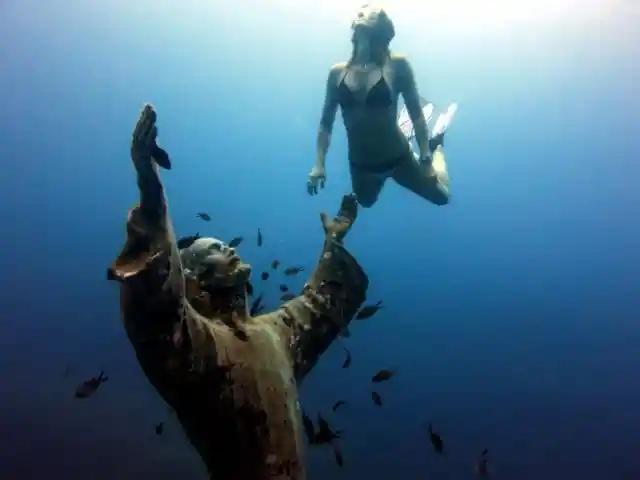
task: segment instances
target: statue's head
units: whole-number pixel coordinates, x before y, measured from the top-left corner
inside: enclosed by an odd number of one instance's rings
[[[220,240],[210,237],[196,239],[188,248],[180,250],[180,255],[186,278],[193,281],[197,281],[199,288],[212,294],[218,290],[238,290],[245,287],[251,274],[251,266],[243,262],[234,249]]]

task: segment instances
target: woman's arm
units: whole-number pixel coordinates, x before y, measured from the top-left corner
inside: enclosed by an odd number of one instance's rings
[[[420,159],[423,160],[430,156],[428,127],[423,112],[413,70],[408,60],[404,57],[395,57],[397,75],[399,92],[403,95],[406,108],[413,125],[416,139],[420,150]]]
[[[338,101],[336,93],[338,78],[345,64],[337,64],[332,67],[328,76],[326,87],[325,96],[317,139],[317,149],[316,166],[324,169],[326,157],[330,144],[332,131],[338,106]]]

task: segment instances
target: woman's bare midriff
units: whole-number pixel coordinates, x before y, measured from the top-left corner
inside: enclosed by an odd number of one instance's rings
[[[397,125],[395,109],[381,109],[377,111],[369,107],[353,107],[346,111],[342,112],[348,139],[350,162],[361,165],[366,164],[374,165],[387,163],[406,154],[410,146]]]

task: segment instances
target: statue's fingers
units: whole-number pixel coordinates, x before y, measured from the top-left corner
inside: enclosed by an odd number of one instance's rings
[[[138,122],[134,131],[134,139],[140,142],[140,141],[145,142],[155,124],[157,119],[157,115],[155,109],[149,104],[145,104],[140,112],[140,116]]]
[[[140,133],[142,139],[146,139],[153,135],[153,130],[155,127],[157,117],[154,110],[145,113],[143,116]],[[157,129],[156,132],[157,135]]]
[[[157,113],[155,109],[152,104],[146,103],[143,107],[141,111],[141,117],[143,117],[150,120],[151,122],[155,122],[157,118]]]
[[[149,130],[146,134],[144,138],[144,142],[146,146],[150,149],[156,145],[156,141],[158,130],[156,125],[151,125],[150,129]]]
[[[355,218],[357,214],[357,198],[355,194],[350,194],[344,196],[342,200],[338,216],[342,216],[351,219]]]
[[[145,114],[144,116],[144,111],[143,109],[140,113],[139,117],[134,128],[132,136],[134,142],[139,141],[140,137],[140,133],[142,130],[142,126],[144,122]]]

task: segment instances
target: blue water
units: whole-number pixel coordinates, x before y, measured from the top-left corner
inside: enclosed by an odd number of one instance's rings
[[[437,15],[398,30],[392,49],[410,55],[422,94],[442,107],[454,100],[461,105],[446,146],[453,184],[453,203],[440,209],[389,182],[375,208],[362,211],[346,243],[371,278],[370,298],[388,305],[380,315],[354,326],[352,337],[344,341],[354,354],[351,370],[342,370],[343,346],[333,345],[301,389],[303,406],[313,414],[321,409],[335,427],[344,429],[345,467],[339,471],[328,448],[308,452],[310,479],[472,479],[475,456],[486,446],[497,479],[640,479],[640,357],[639,156],[638,113],[640,106],[638,8],[633,2],[605,1],[598,15],[582,17],[582,8],[535,26],[488,34],[439,29]],[[247,238],[239,250],[259,274],[274,258],[312,268],[323,242],[318,212],[335,212],[341,195],[349,190],[344,130],[338,117],[329,159],[327,188],[316,198],[306,196],[305,180],[314,160],[315,138],[328,66],[347,58],[350,48],[347,21],[282,1],[150,2],[47,2],[3,0],[0,4],[0,180],[2,335],[0,341],[0,477],[10,479],[64,478],[69,479],[199,479],[205,471],[175,423],[168,421],[164,436],[155,436],[152,425],[163,419],[166,409],[141,373],[120,324],[116,285],[105,281],[105,269],[122,245],[126,212],[138,197],[128,151],[131,131],[143,102],[153,102],[159,113],[160,142],[172,155],[174,169],[164,175],[178,236],[198,232],[227,239],[241,234]],[[111,378],[94,397],[81,402],[72,398],[76,383],[105,369]],[[380,387],[384,408],[371,405],[369,379],[377,369],[398,367],[398,376]],[[436,458],[422,425],[429,420],[442,432],[447,456]],[[273,308],[277,303],[277,277],[260,283]],[[198,210],[210,211],[213,221],[207,225],[194,216]],[[345,398],[350,405],[332,415],[330,405]],[[254,242],[258,226],[266,239],[261,249]]]

